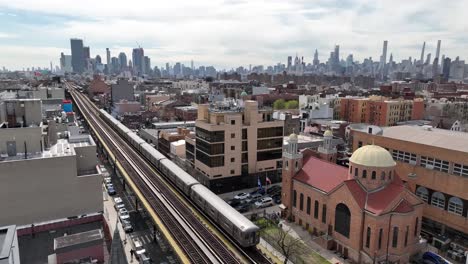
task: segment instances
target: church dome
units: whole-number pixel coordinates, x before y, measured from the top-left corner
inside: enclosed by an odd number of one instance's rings
[[[323,137],[333,137],[333,132],[332,131],[328,129],[328,130],[325,131],[323,135],[325,136]]]
[[[297,134],[293,133],[291,135],[290,133],[289,140],[298,140],[298,138]]]
[[[366,145],[356,150],[351,156],[350,161],[355,164],[370,167],[391,167],[396,165],[396,163],[393,159],[390,153],[385,149],[379,146],[375,145]]]

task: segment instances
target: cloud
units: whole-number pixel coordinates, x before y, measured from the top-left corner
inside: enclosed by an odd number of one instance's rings
[[[164,1],[135,0],[131,2],[82,0],[79,4],[72,0],[44,0],[40,1],[24,0],[0,0],[0,7],[6,13],[15,13],[17,22],[9,22],[9,28],[18,28],[17,37],[9,41],[8,45],[20,44],[24,46],[57,47],[69,54],[69,37],[80,37],[90,46],[92,55],[105,55],[105,47],[111,48],[114,57],[122,50],[131,58],[131,48],[137,46],[136,41],[145,48],[145,53],[151,57],[153,65],[162,65],[166,62],[188,62],[193,59],[197,65],[210,64],[227,69],[241,65],[272,64],[285,61],[287,56],[299,53],[310,63],[315,49],[319,50],[320,59],[325,61],[335,44],[339,44],[341,56],[353,53],[355,59],[361,60],[371,56],[376,60],[381,54],[383,40],[389,40],[389,50],[396,60],[418,55],[423,41],[427,41],[427,50],[434,49],[437,40],[442,38],[442,54],[467,58],[465,33],[468,29],[468,21],[460,19],[468,8],[468,1],[448,1],[435,0],[417,1],[397,0],[391,1],[359,0],[292,0],[288,1],[266,0],[234,1],[230,0]],[[15,65],[31,65],[26,58],[18,61]],[[59,52],[43,62],[47,64],[49,60],[57,60]],[[28,23],[20,19],[28,13]],[[0,43],[0,57],[4,55]]]

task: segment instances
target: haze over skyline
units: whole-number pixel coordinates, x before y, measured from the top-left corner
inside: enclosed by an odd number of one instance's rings
[[[343,59],[351,52],[358,61],[371,56],[377,62],[382,52],[382,41],[388,40],[388,54],[393,53],[394,60],[398,61],[409,57],[418,58],[421,51],[422,43],[426,40],[426,52],[434,55],[438,38],[442,40],[441,55],[468,59],[466,48],[468,41],[468,21],[463,18],[468,6],[468,1],[378,1],[362,0],[330,1],[323,0],[269,1],[190,1],[168,2],[135,0],[131,2],[96,1],[84,0],[78,4],[74,1],[66,0],[60,2],[51,0],[38,1],[24,0],[10,1],[0,0],[0,59],[0,65],[15,70],[33,66],[48,67],[50,61],[58,66],[60,51],[70,55],[70,37],[82,38],[87,46],[91,46],[91,58],[99,54],[105,58],[105,48],[110,47],[113,57],[122,51],[129,55],[138,42],[145,50],[145,54],[151,58],[153,66],[160,66],[167,62],[174,63],[178,61],[187,64],[193,59],[197,65],[213,65],[218,68],[228,69],[243,65],[271,65],[279,62],[286,63],[286,57],[297,53],[308,62],[312,61],[314,50],[318,49],[321,62],[327,59],[335,44],[340,45],[340,55]]]

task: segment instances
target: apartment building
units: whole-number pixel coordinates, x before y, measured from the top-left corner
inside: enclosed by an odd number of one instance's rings
[[[208,178],[213,189],[220,192],[238,189],[257,185],[258,176],[264,182],[266,175],[272,182],[279,181],[280,177],[277,170],[281,168],[284,120],[274,120],[272,108],[260,109],[256,101],[248,100],[237,106],[223,105],[211,106],[207,104],[198,106],[198,117],[196,121],[196,136],[194,140],[188,140],[187,144],[195,143],[192,147],[187,145],[188,152],[193,149],[194,159],[194,167]]]
[[[381,146],[391,152],[394,159],[397,163],[396,172],[408,186],[412,192],[418,196],[425,202],[423,213],[423,231],[433,238],[432,244],[443,251],[450,249],[455,250],[468,250],[468,133],[439,129],[428,126],[413,126],[405,125],[383,128],[382,132],[376,135],[361,131],[353,131],[353,146],[355,150],[365,145],[373,144]]]
[[[41,99],[13,99],[4,101],[0,105],[0,206],[0,225],[9,225],[14,224],[20,227],[33,224],[38,226],[42,223],[92,214],[96,214],[102,210],[102,179],[96,167],[98,163],[95,143],[89,134],[82,134],[78,125],[66,116],[52,118],[48,120],[42,118],[41,111]]]
[[[354,123],[366,123],[381,126],[392,126],[397,124],[397,122],[422,119],[424,116],[424,101],[421,99],[407,100],[395,99],[388,99],[384,97],[376,96],[372,96],[368,98],[342,98],[340,101],[340,119],[343,120]]]

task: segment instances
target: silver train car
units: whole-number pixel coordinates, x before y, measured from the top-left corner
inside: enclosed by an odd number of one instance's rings
[[[154,166],[182,192],[188,197],[204,212],[239,244],[243,247],[249,247],[254,246],[259,243],[258,227],[249,220],[204,186],[189,174],[170,160],[117,120],[101,108],[101,116],[104,117],[108,124],[114,129],[150,161],[153,166]]]

